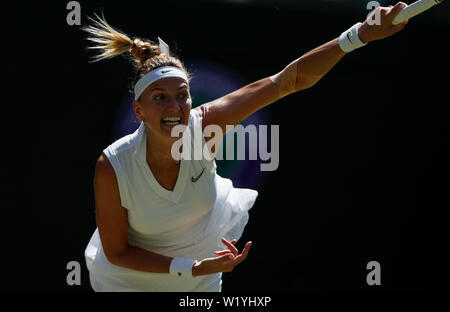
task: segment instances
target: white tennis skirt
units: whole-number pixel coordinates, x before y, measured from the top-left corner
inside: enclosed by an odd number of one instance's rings
[[[249,217],[248,211],[253,205],[258,194],[255,190],[236,188],[229,186],[221,189],[226,191],[219,195],[216,203],[199,228],[192,229],[192,233],[178,233],[173,237],[179,237],[184,242],[179,244],[175,243],[169,247],[150,246],[142,237],[129,235],[129,244],[154,252],[173,257],[182,257],[200,260],[206,258],[210,258],[214,251],[225,249],[221,239],[223,237],[230,241],[234,239],[239,240],[248,221]],[[85,251],[85,257],[92,287],[96,291],[126,291],[149,292],[220,292],[222,288],[222,273],[182,278],[173,275],[161,273],[152,273],[134,270],[114,265],[107,260],[103,250],[98,230],[96,229]],[[224,179],[219,183],[227,184]],[[186,241],[193,242],[186,245]]]

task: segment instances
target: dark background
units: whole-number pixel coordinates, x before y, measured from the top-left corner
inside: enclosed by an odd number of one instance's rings
[[[448,233],[450,133],[447,104],[449,59],[446,46],[449,36],[449,2],[411,20],[404,31],[390,38],[372,43],[348,55],[313,88],[288,96],[263,109],[272,124],[280,124],[280,165],[277,171],[263,173],[264,180],[239,247],[248,240],[255,242],[248,259],[232,272],[224,275],[223,291],[369,291],[448,290]],[[93,179],[95,163],[102,150],[112,142],[112,130],[120,102],[126,94],[132,74],[130,64],[122,57],[93,64],[87,62],[92,53],[85,50],[87,42],[80,27],[66,24],[66,1],[4,4],[1,32],[3,43],[3,150],[4,155],[2,237],[2,291],[91,291],[83,254],[95,226]],[[203,59],[219,63],[240,74],[249,83],[274,74],[309,50],[338,36],[357,21],[363,21],[367,13],[364,1],[206,1],[131,1],[80,1],[83,26],[91,14],[103,12],[110,24],[130,35],[156,40],[159,35],[184,59]],[[67,286],[66,281],[66,264],[74,259],[82,264],[82,286]],[[369,287],[366,282],[367,263],[373,260],[380,262],[382,286]]]

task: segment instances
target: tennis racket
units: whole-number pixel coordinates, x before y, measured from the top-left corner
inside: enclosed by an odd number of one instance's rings
[[[445,0],[419,0],[401,10],[398,15],[394,18],[393,23],[395,25],[399,24],[410,18],[411,18],[419,14],[444,1]]]

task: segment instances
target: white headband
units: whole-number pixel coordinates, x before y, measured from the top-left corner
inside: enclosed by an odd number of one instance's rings
[[[135,100],[137,100],[143,92],[149,85],[158,80],[165,78],[173,77],[177,77],[182,79],[189,83],[187,75],[183,71],[176,67],[172,66],[163,66],[165,67],[160,67],[153,70],[146,74],[136,82],[134,89],[135,96]],[[169,56],[170,52],[169,46],[158,36],[159,43],[159,47],[163,53]]]
[[[159,67],[151,71],[138,80],[134,87],[135,99],[136,101],[147,87],[154,82],[161,79],[166,78],[173,77],[177,77],[182,79],[189,83],[187,75],[183,71],[176,67],[172,66],[162,66],[164,67]]]

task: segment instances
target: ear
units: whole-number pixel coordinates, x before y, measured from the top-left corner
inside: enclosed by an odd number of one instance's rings
[[[142,114],[140,105],[135,99],[133,102],[133,108],[135,112],[136,117],[140,120],[142,121],[144,118],[143,114]]]

